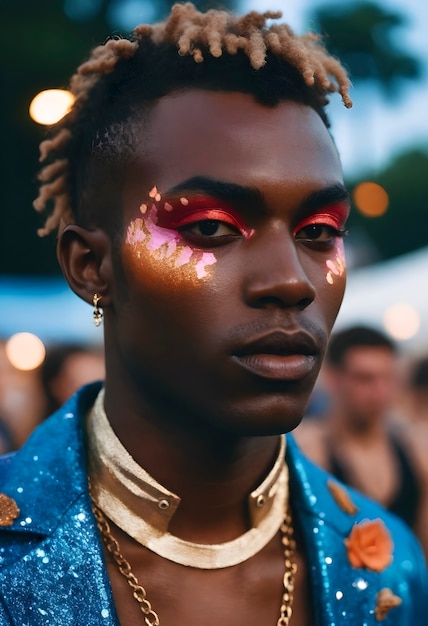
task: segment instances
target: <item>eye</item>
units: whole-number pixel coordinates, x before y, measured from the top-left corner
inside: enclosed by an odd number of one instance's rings
[[[210,244],[215,244],[215,239],[222,240],[241,236],[241,232],[234,226],[228,223],[219,220],[205,219],[189,223],[179,229],[182,234],[188,239],[196,242],[202,243],[208,240]],[[220,244],[219,240],[216,244]]]
[[[296,240],[311,243],[332,243],[335,239],[346,235],[347,231],[336,228],[327,224],[310,224],[298,230],[295,234]]]
[[[162,226],[179,231],[184,238],[198,246],[203,247],[210,247],[223,245],[228,243],[237,238],[249,236],[246,228],[242,221],[230,211],[216,208],[207,208],[195,209],[196,202],[191,201],[184,211],[180,206],[161,216],[162,222]]]
[[[334,245],[337,239],[346,235],[347,231],[343,229],[346,217],[348,212],[344,206],[340,204],[338,205],[333,205],[328,212],[316,213],[305,218],[299,222],[293,233],[296,240],[307,244]]]

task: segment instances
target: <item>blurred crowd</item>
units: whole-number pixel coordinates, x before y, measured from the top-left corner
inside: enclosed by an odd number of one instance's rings
[[[293,434],[307,456],[341,480],[381,503],[403,519],[417,534],[428,557],[428,356],[416,358],[401,355],[391,339],[374,328],[356,326],[333,334],[324,366],[305,418]],[[59,344],[48,347],[44,361],[36,370],[24,371],[16,369],[8,360],[4,342],[0,342],[0,452],[5,453],[19,448],[37,425],[55,411],[83,384],[104,379],[104,359],[102,349],[74,344]]]
[[[309,414],[295,432],[295,437],[305,454],[340,480],[371,497],[396,514],[416,532],[428,556],[428,355],[424,358],[404,358],[390,338],[376,329],[363,326],[354,326],[332,335],[323,369],[309,409]]]
[[[5,341],[0,341],[0,453],[12,451],[22,446],[34,428],[57,409],[78,389],[85,384],[104,378],[104,358],[102,349],[78,344],[56,344],[47,347],[45,359],[39,367],[29,371],[15,368],[8,359]]]

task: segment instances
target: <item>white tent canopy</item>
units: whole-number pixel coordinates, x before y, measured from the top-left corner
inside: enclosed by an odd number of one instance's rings
[[[385,315],[389,314],[402,329],[413,324],[416,331],[413,336],[405,340],[400,341],[403,351],[414,353],[428,354],[428,247],[409,254],[375,265],[350,272],[344,301],[335,326],[337,329],[346,326],[357,323],[369,324],[388,332],[389,328],[385,326]]]
[[[40,337],[44,343],[68,343],[72,342],[90,344],[102,342],[102,330],[95,328],[92,322],[92,309],[74,294],[62,278],[50,278],[38,279],[9,277],[0,279],[0,338],[6,339],[15,333],[22,332],[28,332],[33,333]]]

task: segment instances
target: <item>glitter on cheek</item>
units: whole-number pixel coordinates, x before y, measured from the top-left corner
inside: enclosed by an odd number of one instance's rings
[[[335,277],[341,278],[345,275],[346,269],[346,264],[344,256],[344,252],[343,243],[338,247],[336,251],[336,255],[335,259],[327,259],[326,264],[328,271],[326,275],[326,280],[330,285],[334,285]]]
[[[152,217],[153,210],[149,215],[146,221],[146,226],[150,234],[150,239],[147,245],[148,249],[154,251],[160,250],[165,245],[167,249],[166,254],[167,258],[172,255],[176,248],[179,237],[178,232],[164,228],[158,227]]]
[[[138,219],[133,221],[128,228],[127,233],[126,242],[132,245],[142,241],[146,238],[146,234],[142,226],[142,220]]]
[[[188,245],[178,231],[157,226],[157,207],[153,204],[144,219],[138,218],[132,221],[128,227],[125,243],[127,251],[141,263],[141,259],[149,255],[151,267],[158,272],[160,270],[164,272],[166,277],[170,270],[176,270],[180,268],[186,269],[185,273],[180,276],[180,282],[189,279],[189,268],[193,277],[199,280],[209,277],[207,267],[213,265],[217,259],[213,253],[195,249]],[[144,261],[144,267],[147,272],[148,264]],[[179,277],[176,273],[175,280]]]

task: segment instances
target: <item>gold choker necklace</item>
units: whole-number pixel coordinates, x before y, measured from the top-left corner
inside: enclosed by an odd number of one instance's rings
[[[145,588],[141,585],[132,571],[131,565],[122,555],[119,544],[112,534],[109,523],[100,508],[92,501],[93,510],[101,536],[106,547],[116,564],[121,575],[125,578],[142,613],[146,626],[160,626],[159,616],[154,610],[147,596]],[[293,608],[295,575],[297,570],[297,566],[294,560],[295,544],[291,514],[289,510],[285,515],[281,528],[285,569],[283,577],[283,594],[277,626],[289,626]]]
[[[220,544],[199,544],[184,540],[168,532],[168,526],[180,503],[180,498],[155,481],[129,454],[114,433],[104,410],[104,391],[102,389],[88,418],[88,465],[92,499],[96,507],[128,535],[153,552],[164,558],[182,565],[203,569],[215,569],[233,566],[245,561],[263,549],[282,527],[288,504],[288,469],[285,462],[285,438],[281,436],[277,459],[267,478],[249,495],[248,502],[252,528],[236,539]]]

